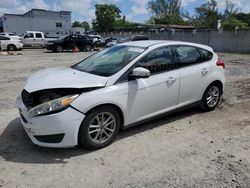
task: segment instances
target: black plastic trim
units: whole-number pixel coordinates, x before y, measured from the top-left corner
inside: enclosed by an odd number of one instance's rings
[[[45,135],[34,135],[34,136],[39,142],[50,143],[60,143],[63,139],[65,135],[66,134],[62,133],[61,134]]]
[[[85,114],[76,108],[70,105],[69,106],[69,107],[85,115]]]

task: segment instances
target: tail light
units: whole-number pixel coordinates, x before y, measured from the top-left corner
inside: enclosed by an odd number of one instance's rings
[[[218,59],[218,61],[216,63],[217,67],[218,66],[224,67],[222,68],[225,69],[225,64],[222,60]]]

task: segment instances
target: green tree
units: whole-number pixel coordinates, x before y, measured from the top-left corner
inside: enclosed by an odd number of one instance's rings
[[[249,27],[250,25],[250,13],[246,14],[247,13],[239,13],[231,15],[238,20],[242,21],[243,22],[248,24]]]
[[[86,30],[84,31],[89,31],[90,29],[90,24],[88,22],[84,21],[80,24],[82,24],[82,27]]]
[[[75,21],[74,23],[73,21],[72,27],[83,27],[85,30],[86,31],[90,30],[90,26],[88,22],[84,21],[83,22]]]
[[[229,18],[222,22],[222,25],[223,29],[228,30],[232,30],[236,28],[236,27],[240,29],[245,29],[249,28],[247,23],[244,22],[235,18],[232,16],[229,17]]]
[[[217,2],[214,0],[210,0],[195,9],[196,13],[196,14],[191,20],[191,21],[194,25],[198,27],[211,28],[216,28],[217,26],[218,20],[221,19],[222,16],[220,15],[218,11]]]
[[[152,14],[153,13],[156,17],[160,17],[163,18],[167,16],[180,15],[181,0],[150,0],[148,3],[148,8]]]
[[[236,5],[238,4],[235,4],[232,2],[228,0],[226,0],[226,5],[224,13],[225,17],[227,18],[232,15],[237,14],[240,10],[240,8]]]
[[[101,32],[107,32],[111,31],[114,27],[117,19],[118,19],[122,16],[120,16],[121,11],[120,10],[116,5],[112,4],[96,4],[95,6],[96,10],[95,12],[96,18],[97,19],[93,20],[93,26],[94,30]]]
[[[73,21],[72,27],[82,27],[81,23],[79,21],[75,21],[74,23]]]
[[[150,20],[149,22],[157,24],[185,24],[185,22],[180,15],[181,4],[181,0],[152,0],[148,2],[148,8],[150,11],[154,16],[150,18]]]

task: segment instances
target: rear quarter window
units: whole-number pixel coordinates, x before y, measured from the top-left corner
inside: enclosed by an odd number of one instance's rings
[[[209,51],[204,49],[200,49],[200,50],[202,57],[203,61],[208,61],[212,59],[213,57],[213,53]]]
[[[203,60],[202,59],[201,55],[196,47],[190,46],[176,46],[176,53],[178,60],[179,66],[182,67],[192,65],[198,63],[199,63]]]

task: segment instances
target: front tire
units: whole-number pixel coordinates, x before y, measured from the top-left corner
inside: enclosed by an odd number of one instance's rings
[[[217,84],[212,84],[210,85],[209,85],[207,89],[205,91],[203,95],[202,102],[201,101],[201,106],[202,110],[206,111],[210,111],[214,110],[217,106],[220,100],[222,93],[222,88]]]
[[[62,45],[57,45],[56,48],[56,52],[60,53],[64,50],[63,49]]]
[[[118,112],[114,107],[110,106],[101,106],[90,111],[82,123],[79,132],[79,143],[86,148],[91,150],[100,149],[107,146],[113,142],[117,135],[120,128],[121,123],[121,119],[119,114]]]

